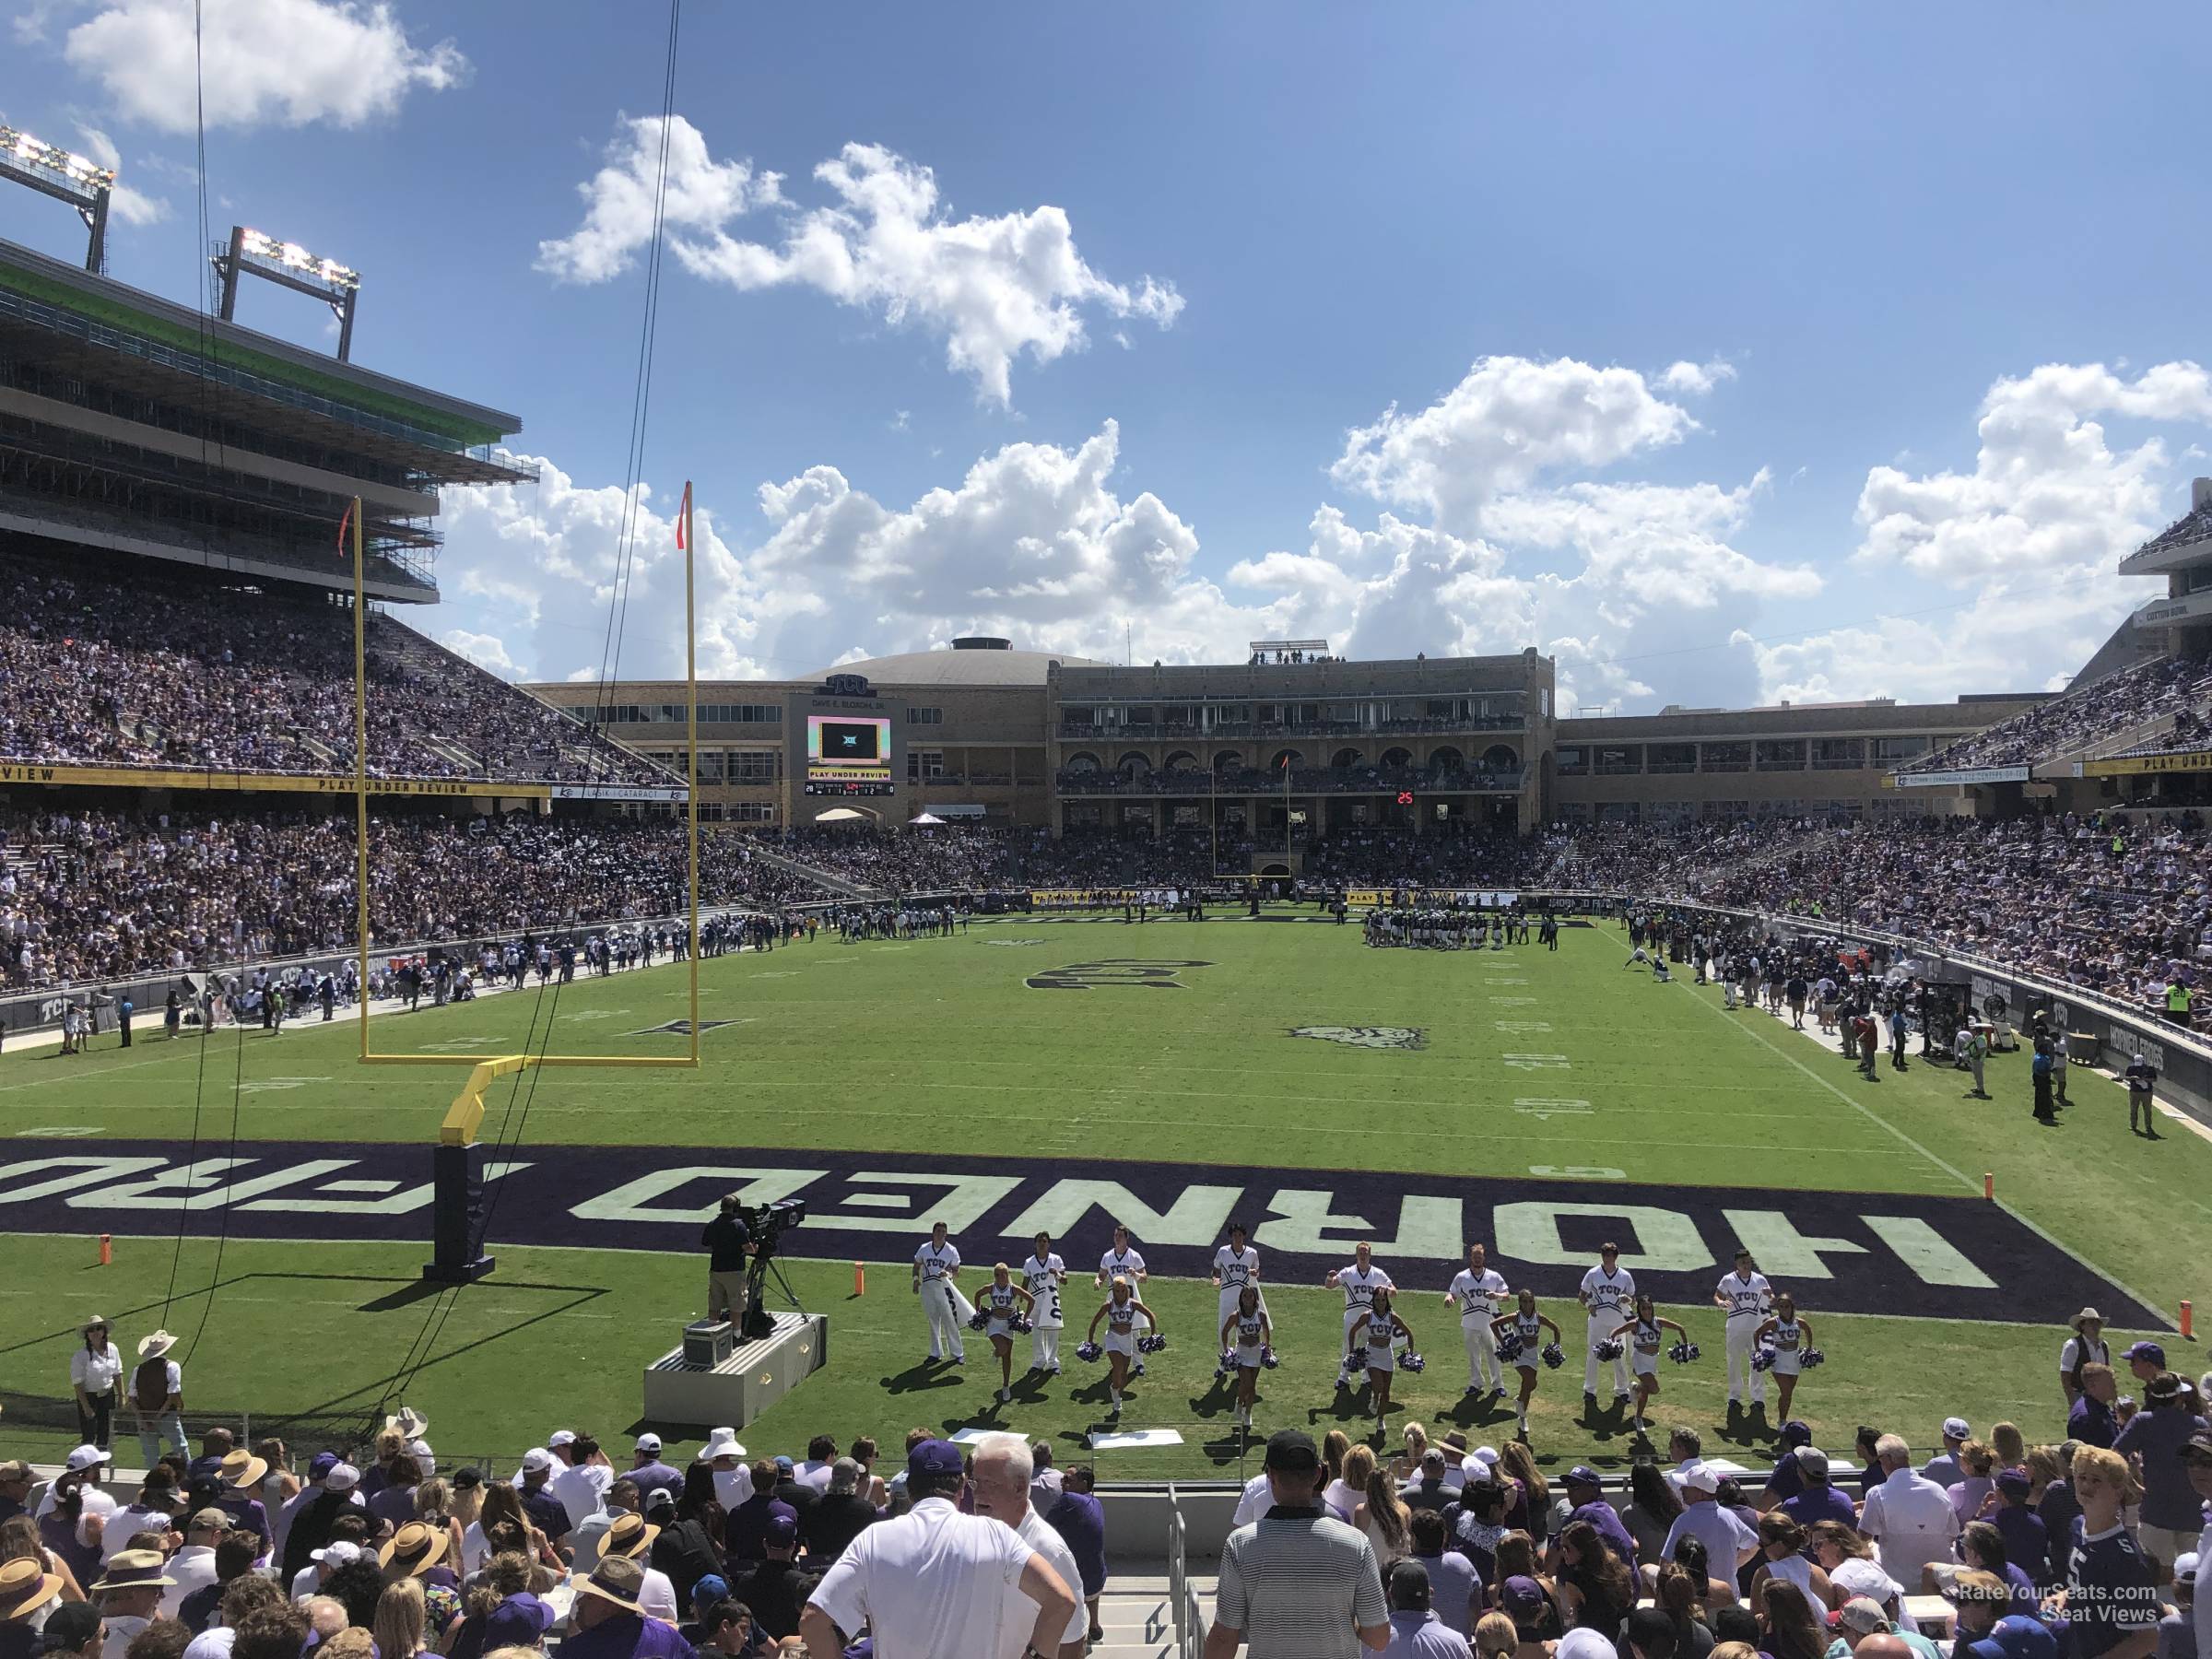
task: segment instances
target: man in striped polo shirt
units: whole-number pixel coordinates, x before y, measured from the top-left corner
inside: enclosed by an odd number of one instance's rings
[[[1391,1630],[1376,1559],[1366,1535],[1324,1514],[1318,1497],[1322,1465],[1312,1439],[1303,1432],[1284,1429],[1268,1439],[1264,1465],[1274,1504],[1259,1521],[1234,1531],[1224,1547],[1214,1620],[1204,1645],[1205,1659],[1230,1659],[1246,1645],[1253,1659],[1357,1659],[1361,1647],[1379,1652],[1387,1645]]]

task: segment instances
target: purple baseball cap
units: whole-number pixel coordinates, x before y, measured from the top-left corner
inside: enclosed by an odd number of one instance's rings
[[[938,1477],[964,1473],[964,1461],[960,1448],[952,1442],[941,1440],[930,1440],[920,1442],[911,1450],[908,1456],[907,1472],[909,1480]]]

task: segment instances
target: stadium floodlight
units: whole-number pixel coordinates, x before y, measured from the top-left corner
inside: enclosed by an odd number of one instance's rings
[[[349,360],[352,328],[361,274],[335,260],[315,255],[296,242],[288,242],[248,228],[234,226],[229,242],[216,246],[210,259],[218,277],[218,316],[226,322],[234,320],[239,277],[248,273],[325,301],[340,321],[340,335],[337,355],[340,361]]]
[[[0,124],[0,176],[76,206],[89,233],[85,269],[98,275],[104,266],[104,243],[112,192],[117,177],[115,171],[15,128]]]

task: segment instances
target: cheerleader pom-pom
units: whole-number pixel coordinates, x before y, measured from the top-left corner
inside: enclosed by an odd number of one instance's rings
[[[1517,1359],[1523,1350],[1522,1341],[1516,1334],[1509,1333],[1497,1338],[1496,1351],[1501,1361],[1512,1361]]]
[[[1416,1351],[1408,1350],[1399,1356],[1397,1362],[1398,1369],[1406,1372],[1418,1374],[1425,1368],[1425,1358]]]
[[[984,1311],[979,1308],[971,1317],[968,1322],[970,1328],[980,1332],[986,1329],[990,1322],[990,1315]]]
[[[1542,1351],[1542,1359],[1547,1366],[1556,1370],[1564,1365],[1566,1357],[1562,1347],[1559,1343],[1555,1342],[1546,1346]]]
[[[1814,1347],[1805,1348],[1800,1357],[1801,1369],[1812,1369],[1823,1363],[1826,1357],[1821,1350]]]
[[[1166,1346],[1165,1335],[1147,1335],[1137,1339],[1136,1347],[1139,1353],[1151,1354],[1162,1351]]]
[[[1100,1344],[1095,1341],[1085,1341],[1077,1347],[1076,1354],[1078,1359],[1087,1362],[1097,1362],[1102,1357],[1102,1349]]]
[[[1277,1357],[1271,1347],[1264,1347],[1261,1355],[1261,1361],[1264,1369],[1271,1370],[1276,1369],[1278,1363]]]
[[[1676,1342],[1667,1351],[1669,1360],[1677,1364],[1687,1364],[1699,1358],[1700,1350],[1696,1345],[1684,1340]]]
[[[1215,1374],[1217,1379],[1225,1377],[1236,1369],[1234,1350],[1225,1348],[1219,1355]]]
[[[1771,1347],[1759,1347],[1751,1358],[1751,1364],[1754,1371],[1760,1372],[1768,1371],[1773,1365],[1776,1358],[1775,1351]]]
[[[1599,1340],[1594,1347],[1594,1354],[1600,1361],[1608,1361],[1621,1358],[1625,1351],[1624,1344],[1617,1337]]]
[[[1027,1316],[1017,1314],[1009,1322],[1010,1330],[1018,1334],[1030,1334],[1033,1329],[1033,1321]]]

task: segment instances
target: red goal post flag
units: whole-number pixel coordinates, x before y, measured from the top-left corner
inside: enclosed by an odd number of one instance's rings
[[[691,485],[687,481],[676,523],[676,545],[678,551],[687,551],[687,535],[686,527],[691,512]]]
[[[349,500],[338,528],[336,544],[342,560],[346,556],[347,551],[347,538],[353,510],[352,503]]]

